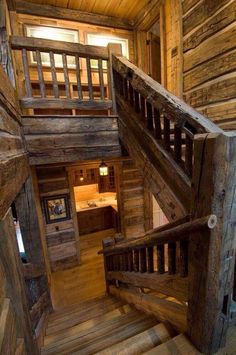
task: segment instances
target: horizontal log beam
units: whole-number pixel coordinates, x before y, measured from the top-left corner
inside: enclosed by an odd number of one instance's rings
[[[125,58],[113,56],[112,59],[112,63],[113,67],[121,76],[129,81],[134,89],[140,93],[149,102],[158,109],[165,109],[166,114],[175,122],[179,124],[182,127],[187,122],[196,129],[197,133],[213,133],[217,132],[222,133],[224,132],[212,122],[186,104],[186,103],[169,92],[162,86]]]
[[[30,51],[34,51],[38,50],[44,52],[49,52],[51,51],[56,54],[61,54],[65,53],[67,55],[77,55],[81,57],[86,57],[98,59],[100,58],[104,60],[108,60],[108,51],[106,47],[95,46],[91,45],[85,45],[78,43],[74,43],[45,39],[29,37],[17,36],[10,36],[10,44],[12,49],[17,50],[25,49]]]
[[[35,109],[42,109],[46,108],[55,109],[66,109],[97,110],[107,110],[111,108],[112,108],[112,101],[110,100],[82,100],[76,99],[54,98],[43,98],[45,99],[39,98],[24,98],[20,99],[21,107],[26,109],[30,108]]]
[[[81,132],[86,133],[91,132],[114,131],[118,131],[117,117],[113,116],[74,116],[26,116],[22,118],[23,128],[25,135],[50,134],[72,134]]]
[[[217,221],[217,217],[214,215],[204,217],[200,218],[184,223],[181,225],[165,230],[161,232],[154,232],[146,236],[133,241],[128,241],[122,242],[117,245],[99,251],[98,254],[114,254],[119,253],[125,251],[130,248],[137,248],[146,247],[154,245],[160,245],[165,244],[169,242],[176,242],[182,240],[189,239],[189,234],[198,231],[205,229],[212,229],[216,227]]]
[[[160,322],[170,322],[173,327],[179,332],[186,332],[186,318],[187,309],[186,305],[160,298],[155,295],[147,294],[140,292],[136,289],[131,287],[127,288],[117,287],[113,286],[109,286],[109,293],[123,300],[136,306],[139,310],[143,310],[144,312],[154,314]]]
[[[16,6],[16,12],[36,16],[48,17],[53,18],[91,24],[95,25],[102,26],[132,30],[133,26],[132,22],[125,19],[118,18],[116,17],[103,15],[99,14],[91,13],[54,6],[46,5],[41,6],[40,4],[25,2],[27,1],[17,1]]]
[[[150,274],[144,273],[137,273],[125,271],[112,271],[107,273],[108,280],[118,280],[118,281],[133,285],[133,286],[143,288],[148,288],[164,294],[170,296],[174,297],[182,301],[188,301],[188,278],[182,278],[176,275],[160,274],[154,273]]]

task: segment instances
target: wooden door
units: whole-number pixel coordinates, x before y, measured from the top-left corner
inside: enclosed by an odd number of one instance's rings
[[[149,33],[149,38],[148,42],[149,46],[149,71],[150,75],[152,78],[160,83],[161,81],[161,59],[160,42],[160,38],[156,35],[150,32]]]

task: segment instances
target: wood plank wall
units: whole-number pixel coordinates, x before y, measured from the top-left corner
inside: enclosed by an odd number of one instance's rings
[[[144,199],[144,193],[143,178],[141,173],[135,165],[133,160],[125,160],[122,164],[120,174],[121,174],[120,181],[121,212],[121,218],[122,230],[126,237],[127,238],[137,237],[145,234]]]
[[[1,237],[0,248],[0,327],[1,331],[0,344],[0,354],[16,354],[18,347],[22,346],[23,350],[22,354],[29,353],[33,355],[38,353],[37,347],[35,341],[33,340],[30,316],[29,312],[24,284],[25,282],[23,276],[23,266],[19,256],[13,221],[13,217],[10,208],[4,218],[0,220],[0,233]]]
[[[236,0],[183,0],[183,81],[184,99],[193,107],[215,122],[223,129],[236,129],[236,87],[235,83],[236,77]]]
[[[51,271],[55,271],[64,269],[75,266],[79,264],[79,249],[77,245],[78,236],[73,220],[73,213],[70,199],[70,212],[71,218],[64,221],[59,221],[49,224],[46,223],[45,212],[43,206],[42,209],[44,220],[45,231],[46,237],[46,241],[51,269]],[[43,197],[55,196],[57,195],[66,194],[70,195],[69,183],[67,173],[64,167],[38,167],[36,170],[38,179],[39,193],[41,201],[41,207]]]

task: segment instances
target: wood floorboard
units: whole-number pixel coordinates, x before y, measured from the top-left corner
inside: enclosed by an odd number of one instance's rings
[[[96,253],[102,248],[102,239],[114,235],[115,231],[112,229],[107,230],[87,235],[80,237],[81,255],[81,265],[73,268],[52,273],[51,282],[51,294],[54,310],[59,310],[70,305],[83,302],[94,298],[103,296],[105,293],[105,283],[103,263],[103,257]]]

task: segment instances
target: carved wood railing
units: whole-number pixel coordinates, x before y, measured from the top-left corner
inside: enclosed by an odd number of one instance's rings
[[[11,48],[16,51],[21,51],[22,57],[22,65],[25,87],[25,96],[21,95],[21,102],[22,108],[43,108],[97,110],[109,110],[112,106],[110,83],[110,75],[108,62],[109,56],[109,48],[57,41],[27,37],[20,37],[14,36],[10,38]]]
[[[143,237],[120,241],[120,238],[107,238],[103,240],[103,249],[98,253],[104,255],[104,261],[107,289],[109,292],[109,284],[116,281],[128,284],[141,288],[146,288],[160,292],[186,302],[188,299],[188,266],[189,268],[188,251],[189,235],[197,231],[203,231],[207,229],[212,229],[216,226],[217,220],[216,216],[210,215],[190,222],[188,217],[158,228],[148,233]]]
[[[193,152],[193,147],[194,135],[202,133],[210,133],[223,132],[214,123],[204,117],[182,101],[167,91],[163,87],[126,59],[127,58],[114,56],[112,58],[114,82],[117,103],[123,110],[135,113],[132,117],[135,117],[136,124],[142,129],[143,133],[151,135],[154,140],[177,164],[187,176],[190,180],[192,177],[193,163],[194,159]]]

